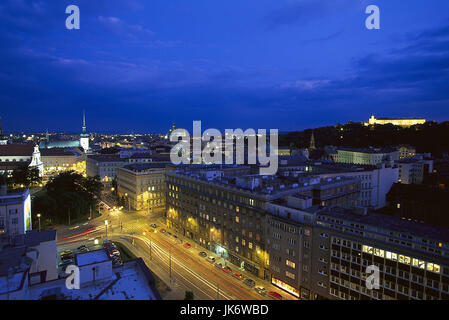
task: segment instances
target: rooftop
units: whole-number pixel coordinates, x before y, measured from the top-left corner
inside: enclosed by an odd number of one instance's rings
[[[317,216],[327,216],[340,219],[348,220],[364,224],[383,229],[386,229],[402,233],[408,233],[411,235],[425,238],[429,238],[449,243],[449,229],[441,227],[436,227],[423,223],[386,215],[374,213],[369,213],[366,215],[360,215],[356,213],[354,209],[346,209],[338,207],[327,207]]]
[[[84,253],[78,253],[75,258],[76,260],[76,265],[80,267],[83,266],[93,264],[110,260],[110,257],[109,257],[104,249],[98,249],[98,250],[86,252]]]
[[[30,156],[33,154],[34,150],[34,144],[30,143],[28,144],[14,144],[0,145],[0,156]]]

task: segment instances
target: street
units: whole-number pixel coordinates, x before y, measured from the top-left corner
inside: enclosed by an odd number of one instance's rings
[[[152,272],[164,281],[173,290],[165,299],[183,299],[186,291],[193,291],[196,299],[256,300],[265,299],[272,299],[269,295],[263,296],[236,278],[210,263],[204,258],[199,256],[200,251],[206,252],[208,256],[216,257],[216,262],[223,262],[217,255],[178,234],[178,239],[173,236],[176,232],[166,227],[163,217],[152,216],[149,220],[147,212],[134,212],[120,211],[107,212],[102,209],[102,216],[77,226],[58,230],[58,251],[76,247],[82,244],[92,246],[94,239],[106,239],[106,232],[108,239],[122,243],[135,255],[142,258]],[[254,280],[257,286],[264,286],[268,292],[275,291],[282,294],[283,299],[297,299],[287,293],[280,290],[269,283],[250,274],[227,262],[233,272],[237,271]],[[182,245],[188,241],[192,246],[188,249]],[[162,227],[172,234],[159,232]],[[157,228],[149,227],[152,223],[157,224]],[[105,225],[105,220],[108,220],[108,226]]]

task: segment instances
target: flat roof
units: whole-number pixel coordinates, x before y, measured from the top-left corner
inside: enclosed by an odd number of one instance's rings
[[[110,257],[109,257],[104,249],[97,249],[99,250],[89,251],[91,252],[80,253],[76,254],[76,262],[77,266],[81,267],[87,265],[98,263],[110,260]]]
[[[374,213],[369,213],[366,215],[355,214],[354,210],[337,207],[327,207],[317,215],[320,216],[325,216],[347,220],[356,222],[368,225],[382,229],[385,229],[402,233],[407,233],[414,236],[433,239],[449,243],[449,228],[438,227],[415,221],[411,221],[397,217]]]

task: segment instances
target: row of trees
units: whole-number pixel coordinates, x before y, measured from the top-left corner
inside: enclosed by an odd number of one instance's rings
[[[414,146],[419,153],[429,152],[437,156],[442,156],[449,152],[449,122],[436,123],[431,121],[421,125],[415,125],[407,128],[391,125],[384,125],[366,126],[361,123],[350,122],[346,124],[338,124],[335,126],[322,127],[313,130],[315,141],[317,147],[323,147],[327,145],[357,147],[362,147],[375,146],[379,147],[393,145],[408,144]],[[303,131],[279,135],[279,145],[284,146],[290,146],[300,148],[306,148],[310,146],[311,128]]]
[[[61,173],[50,180],[45,187],[44,192],[36,197],[33,201],[32,206],[34,214],[40,213],[46,221],[50,220],[52,224],[64,223],[65,224],[88,215],[96,209],[101,195],[101,191],[103,187],[99,177],[90,177],[84,178],[83,176],[72,171]]]

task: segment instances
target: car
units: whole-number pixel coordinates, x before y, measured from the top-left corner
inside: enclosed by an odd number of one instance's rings
[[[178,239],[178,236],[177,235],[173,235],[174,238]]]
[[[59,266],[63,272],[66,270],[67,266],[68,266],[74,263],[73,259],[70,259],[63,261],[59,263]]]
[[[248,286],[252,288],[255,287],[255,281],[249,278],[245,278],[247,279],[244,279],[243,283]]]
[[[282,295],[281,295],[278,293],[274,291],[271,291],[267,294],[270,296],[275,299],[280,300],[282,300]]]
[[[262,296],[266,295],[267,292],[265,288],[261,286],[257,286],[253,289],[255,289],[255,291],[261,295],[264,295]]]
[[[167,235],[172,235],[171,232],[166,232]]]
[[[232,273],[232,269],[230,267],[226,266],[222,268],[223,271],[227,273]]]
[[[160,231],[161,233],[165,233],[167,231],[163,228],[161,228]]]
[[[243,280],[244,276],[240,273],[238,272],[234,272],[233,271],[232,276],[238,279],[239,280]]]
[[[155,224],[154,224],[149,225],[153,228],[156,228],[159,227]]]
[[[200,254],[199,255],[202,257],[207,257],[207,253],[203,251],[202,251],[198,253]]]
[[[185,242],[184,247],[188,249],[192,247],[191,246],[190,243],[186,243]]]
[[[81,245],[81,246],[77,248],[77,251],[80,253],[84,253],[89,251],[89,250],[86,245]]]
[[[214,266],[218,268],[222,269],[223,267],[222,263],[215,263]]]
[[[61,257],[63,255],[72,255],[73,253],[73,251],[71,250],[65,250],[60,253]]]
[[[106,247],[113,244],[111,240],[104,240],[103,243],[103,247]]]
[[[215,262],[215,258],[211,256],[210,256],[206,258],[207,261],[211,263],[214,263]]]
[[[62,252],[60,256],[62,261],[71,260],[72,260],[74,256],[72,251],[71,250],[67,250],[67,251]]]

